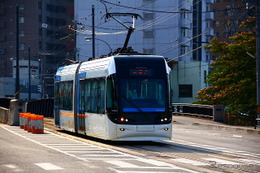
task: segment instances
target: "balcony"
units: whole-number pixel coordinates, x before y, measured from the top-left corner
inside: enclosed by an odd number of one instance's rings
[[[213,20],[214,18],[214,13],[212,12],[207,12],[209,13],[205,13],[205,19],[208,20]]]
[[[214,0],[205,0],[207,4],[208,3],[212,3],[210,4],[214,3]]]
[[[181,0],[180,2],[179,0],[179,6],[181,11],[184,11],[182,10],[187,11],[191,11],[191,3],[186,3],[186,0],[185,3]]]
[[[180,19],[180,26],[183,28],[191,28],[191,20],[187,19]]]

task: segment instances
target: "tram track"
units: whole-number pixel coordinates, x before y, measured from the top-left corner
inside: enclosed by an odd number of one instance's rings
[[[153,159],[176,165],[177,166],[181,167],[198,172],[234,172],[238,173],[247,172],[259,172],[260,168],[259,164],[253,164],[243,161],[248,160],[257,159],[250,156],[242,155],[235,153],[231,153],[210,149],[193,146],[177,142],[116,142],[106,141],[94,138],[81,134],[77,134],[61,130],[53,125],[53,119],[49,118],[45,118],[44,124],[46,129],[55,133],[84,142],[94,145],[122,152],[143,158],[148,159]],[[216,161],[206,160],[202,158],[213,158],[216,160],[225,160],[229,163],[236,163],[234,164],[221,164]]]

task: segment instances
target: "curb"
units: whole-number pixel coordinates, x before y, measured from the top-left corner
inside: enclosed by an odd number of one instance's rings
[[[253,129],[253,126],[252,129],[244,127],[231,126],[221,125],[216,124],[202,123],[194,122],[196,123],[192,123],[192,125],[198,126],[202,126],[207,127],[219,129],[230,130],[245,132],[247,133],[260,135],[260,130],[258,129]]]

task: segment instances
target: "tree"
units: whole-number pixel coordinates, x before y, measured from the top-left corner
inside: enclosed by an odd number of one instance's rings
[[[242,23],[240,27],[244,28],[245,31],[240,33],[236,33],[235,36],[229,38],[229,42],[224,42],[214,39],[204,48],[210,50],[213,54],[217,54],[219,56],[211,65],[213,68],[213,70],[208,76],[207,82],[211,85],[203,89],[198,92],[196,98],[200,99],[194,103],[207,104],[222,105],[226,107],[233,112],[241,112],[248,113],[251,115],[256,115],[256,57],[255,59],[256,51],[256,42],[255,19],[251,18]]]

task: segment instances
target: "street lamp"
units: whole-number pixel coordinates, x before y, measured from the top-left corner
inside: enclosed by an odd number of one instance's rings
[[[105,41],[101,39],[95,38],[95,39],[100,41],[104,43],[109,47],[111,53],[113,51],[110,45]],[[85,37],[85,41],[89,41],[93,39],[91,38],[89,38]]]

